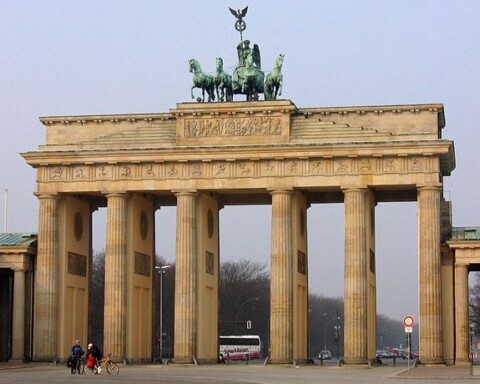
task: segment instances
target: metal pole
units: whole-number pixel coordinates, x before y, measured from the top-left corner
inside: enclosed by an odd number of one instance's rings
[[[8,202],[7,204],[8,196],[8,189],[5,189],[4,194],[4,232],[7,233],[7,212]]]
[[[163,275],[164,271],[162,269],[160,272],[160,324],[160,344],[159,342],[160,351],[159,356],[160,354],[160,361],[162,364],[163,354]]]
[[[326,331],[328,327],[333,321],[337,321],[338,322],[340,318],[338,317],[340,316],[336,316],[336,317],[329,320],[326,324],[324,328],[323,334],[324,344],[324,350],[328,349],[327,348],[326,335]]]
[[[159,338],[160,336],[159,343],[159,354],[160,362],[164,361],[163,360],[163,274],[166,272],[164,271],[170,268],[170,265],[165,265],[163,266],[158,266],[154,267],[158,270],[160,277],[160,284],[159,311]]]
[[[410,373],[410,363],[411,345],[411,340],[410,338],[411,334],[409,331],[407,334],[407,340],[408,356],[407,363],[408,373]]]
[[[235,312],[234,323],[234,333],[236,336],[236,328],[237,318],[241,308],[247,303],[251,301],[259,301],[260,299],[259,297],[256,297],[248,299],[242,303],[241,304],[238,308],[236,314]]]

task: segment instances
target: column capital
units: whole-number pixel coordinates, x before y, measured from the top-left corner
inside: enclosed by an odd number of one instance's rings
[[[54,192],[50,192],[46,193],[42,192],[34,192],[34,194],[39,200],[42,199],[54,199],[58,200],[60,197],[58,193]]]
[[[368,190],[368,186],[364,185],[344,185],[346,186],[341,186],[341,189],[343,193],[352,192],[367,192]]]
[[[438,183],[433,184],[417,185],[417,190],[420,191],[426,191],[430,190],[435,191],[439,191],[442,189],[443,185],[444,184]]]
[[[184,190],[172,190],[172,193],[176,196],[186,196],[190,195],[191,196],[195,196],[198,194],[198,190],[194,189],[186,189]]]
[[[123,190],[120,190],[116,191],[107,191],[103,192],[102,190],[102,194],[106,196],[107,198],[110,197],[125,197],[128,193],[128,192]]]
[[[268,191],[271,195],[278,194],[288,194],[290,195],[294,193],[294,192],[293,188],[289,188],[288,187],[284,188],[277,188],[267,189]]]

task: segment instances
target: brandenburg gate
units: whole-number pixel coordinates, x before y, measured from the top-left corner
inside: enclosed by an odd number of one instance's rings
[[[453,293],[454,262],[442,234],[451,224],[448,220],[448,205],[443,196],[443,179],[455,168],[454,143],[441,137],[445,122],[443,104],[436,104],[317,108],[299,108],[288,100],[212,103],[179,103],[167,113],[46,117],[40,119],[46,129],[46,143],[22,155],[37,172],[37,196],[40,202],[34,309],[34,360],[64,359],[75,337],[87,341],[89,324],[89,297],[92,262],[92,213],[99,207],[107,207],[105,272],[104,347],[117,360],[129,362],[151,362],[153,332],[154,228],[154,212],[162,206],[176,204],[176,249],[174,363],[217,362],[218,351],[219,225],[219,209],[228,204],[272,204],[271,241],[270,364],[307,361],[308,265],[307,218],[310,204],[343,202],[345,213],[344,328],[345,364],[365,364],[375,359],[376,324],[375,207],[380,202],[416,201],[418,208],[418,235],[420,359],[424,364],[441,364],[455,360]]]

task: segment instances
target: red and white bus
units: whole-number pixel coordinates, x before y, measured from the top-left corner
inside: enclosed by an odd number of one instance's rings
[[[219,351],[220,359],[224,360],[246,360],[261,359],[261,341],[259,335],[240,335],[238,336],[220,336],[219,345]]]

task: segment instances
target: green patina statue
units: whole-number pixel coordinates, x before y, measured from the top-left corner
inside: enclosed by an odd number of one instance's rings
[[[223,71],[223,59],[219,57],[216,60],[216,71],[213,76],[213,80],[218,101],[233,101],[232,76]]]
[[[222,58],[216,58],[216,70],[213,76],[203,73],[199,64],[194,58],[189,61],[190,68],[190,72],[193,72],[193,84],[191,90],[191,95],[194,99],[193,88],[202,88],[202,98],[198,97],[197,101],[205,102],[205,92],[207,92],[209,102],[215,101],[215,92],[218,101],[233,101],[233,94],[242,94],[246,95],[246,101],[252,101],[259,100],[259,95],[263,93],[266,100],[275,100],[277,96],[281,96],[283,79],[281,70],[283,63],[284,55],[280,54],[276,60],[272,72],[266,75],[261,69],[261,61],[260,50],[257,44],[254,44],[252,49],[249,40],[243,40],[242,32],[246,29],[246,24],[243,19],[248,11],[248,6],[241,10],[234,10],[229,8],[231,13],[236,17],[235,27],[240,33],[240,42],[237,46],[238,64],[234,70],[233,75],[226,74],[223,69],[223,62]]]
[[[282,90],[283,80],[283,76],[281,70],[283,63],[284,55],[280,53],[274,64],[274,67],[271,73],[266,76],[264,86],[264,90],[265,100],[276,100],[277,96],[281,96]]]
[[[205,102],[205,92],[207,92],[209,102],[215,101],[214,85],[213,76],[203,73],[200,65],[197,60],[193,59],[189,59],[189,69],[193,74],[193,84],[191,88],[191,96],[194,100],[193,88],[202,88],[202,98],[197,98],[197,101]]]

